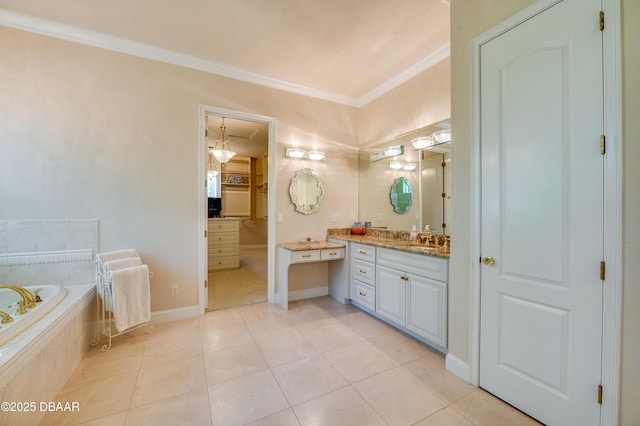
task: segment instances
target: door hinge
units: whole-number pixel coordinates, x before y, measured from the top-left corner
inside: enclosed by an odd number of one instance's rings
[[[605,27],[604,15],[604,11],[600,11],[599,14],[599,23],[600,31],[603,31]]]
[[[205,129],[205,138],[208,137],[208,129]]]
[[[606,139],[605,135],[601,135],[600,140],[600,150],[602,155],[604,155],[606,152]]]
[[[598,404],[602,404],[603,388],[603,386],[602,385],[598,385],[598,393],[597,400]]]
[[[204,238],[208,238],[208,232],[206,229],[204,232]]]
[[[208,282],[206,279],[204,282],[204,288],[208,288]]]
[[[601,262],[600,263],[600,280],[603,281],[605,280],[605,262],[603,261]]]

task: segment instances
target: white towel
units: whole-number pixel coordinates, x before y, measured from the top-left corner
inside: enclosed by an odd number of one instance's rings
[[[134,266],[138,266],[142,264],[141,258],[137,257],[129,257],[131,258],[126,258],[115,260],[109,261],[103,264],[105,271],[114,271],[114,270],[126,268]]]
[[[149,272],[147,265],[142,265],[119,269],[110,272],[112,283],[112,291],[113,315],[117,332],[120,332],[140,324],[150,321],[150,295]]]
[[[96,257],[98,260],[104,264],[110,261],[126,258],[139,257],[138,253],[133,249],[123,249],[125,250],[120,250],[102,253],[97,254]]]
[[[99,296],[102,300],[107,311],[113,311],[112,299],[110,290],[107,286],[107,275],[108,271],[131,266],[140,265],[142,263],[137,253],[134,249],[125,249],[110,252],[100,253],[96,255],[96,282]]]

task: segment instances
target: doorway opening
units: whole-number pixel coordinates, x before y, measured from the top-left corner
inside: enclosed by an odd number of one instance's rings
[[[201,250],[201,273],[205,284],[200,295],[201,312],[264,302],[273,301],[274,283],[273,259],[272,249],[274,237],[273,215],[268,213],[273,205],[268,188],[274,174],[271,164],[275,127],[275,119],[241,112],[202,106],[200,110],[201,149],[200,173],[206,185],[201,197],[201,211],[205,212],[201,221],[205,240]],[[209,151],[221,145],[221,135],[230,145],[225,148],[236,153],[228,162],[219,163]]]

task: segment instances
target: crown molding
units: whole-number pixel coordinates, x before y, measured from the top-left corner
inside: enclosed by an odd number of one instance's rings
[[[451,51],[449,42],[430,54],[401,73],[367,93],[365,95],[358,99],[358,107],[361,107],[365,105],[402,84],[450,56]]]
[[[0,8],[0,26],[8,27],[99,48],[197,70],[225,77],[332,102],[354,107],[361,107],[444,59],[450,55],[450,45],[447,44],[395,77],[372,90],[359,99],[337,94],[268,77],[239,68],[230,66],[142,43],[137,42],[48,20],[6,10]]]

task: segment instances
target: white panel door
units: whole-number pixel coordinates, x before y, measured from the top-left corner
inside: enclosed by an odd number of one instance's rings
[[[600,152],[599,140],[603,130],[602,36],[598,26],[599,0],[564,0],[485,44],[481,48],[481,231],[481,254],[486,262],[481,267],[481,315],[480,386],[548,425],[590,425],[599,423],[600,408],[596,398],[601,375],[602,286],[598,270],[603,256],[603,157]]]

